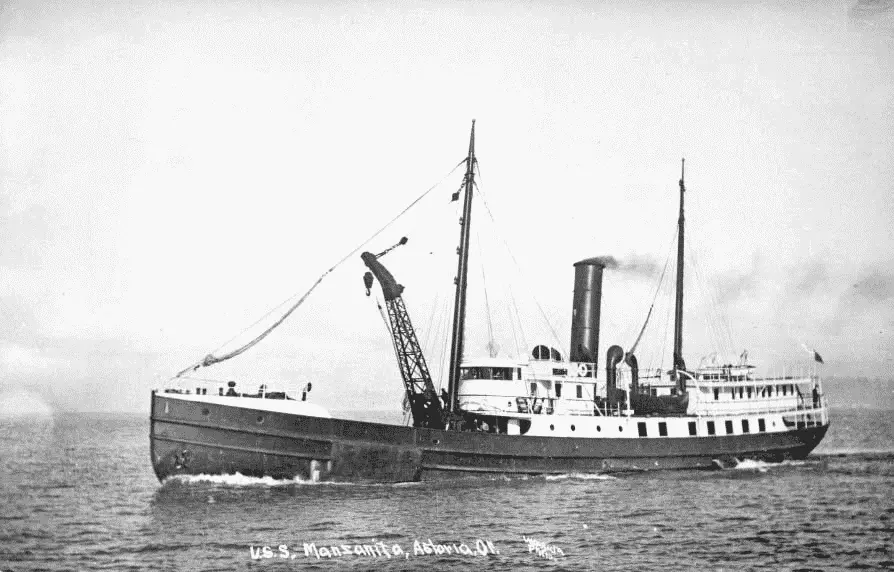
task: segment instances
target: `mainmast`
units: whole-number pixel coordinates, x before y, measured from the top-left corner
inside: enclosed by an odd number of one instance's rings
[[[684,273],[684,199],[685,187],[684,183],[685,167],[685,157],[681,167],[681,178],[679,182],[680,194],[680,200],[678,226],[678,244],[676,272],[676,290],[673,364],[674,370],[685,370],[685,364],[682,353],[683,302]],[[678,389],[685,389],[682,377],[678,375]]]
[[[473,194],[475,159],[474,150],[475,128],[475,120],[473,120],[471,130],[467,168],[464,181],[464,195],[463,212],[460,222],[461,227],[460,242],[458,250],[459,259],[456,280],[456,291],[448,384],[448,397],[449,401],[446,405],[447,411],[451,413],[457,410],[457,396],[460,368],[463,352],[464,332],[468,263],[471,210]]]

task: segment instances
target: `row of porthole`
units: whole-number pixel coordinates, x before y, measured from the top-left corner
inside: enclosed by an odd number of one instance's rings
[[[575,425],[573,423],[570,427],[571,431],[575,431],[576,429]],[[601,427],[602,426],[598,425],[596,426],[597,432],[601,432]],[[551,423],[550,428],[551,431],[555,430],[555,426]],[[623,432],[623,428],[622,426],[618,426],[619,432]]]
[[[571,431],[575,431],[576,429],[575,425],[573,423],[570,427]],[[550,430],[554,432],[555,428],[554,424],[550,424]],[[598,425],[596,426],[597,432],[601,432],[601,427],[602,426]],[[622,426],[618,426],[618,428],[619,432],[623,432],[623,428]],[[773,421],[771,426],[775,427],[776,425],[775,421]],[[261,421],[260,417],[259,419],[259,423]]]

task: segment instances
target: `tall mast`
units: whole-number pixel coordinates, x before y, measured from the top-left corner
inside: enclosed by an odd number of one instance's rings
[[[684,199],[685,187],[684,183],[685,167],[685,157],[681,167],[681,178],[679,182],[680,194],[680,200],[678,226],[678,240],[676,286],[675,317],[673,361],[674,370],[685,370],[685,364],[682,353],[683,302],[684,276]],[[683,384],[681,379],[677,384],[682,390]]]
[[[469,241],[471,222],[471,210],[473,194],[475,158],[474,151],[475,129],[475,120],[473,120],[471,131],[464,190],[463,216],[460,220],[461,230],[458,252],[459,256],[456,280],[456,291],[448,384],[448,392],[449,402],[446,407],[449,413],[457,410],[457,394],[460,368],[463,352],[465,312],[468,266]]]

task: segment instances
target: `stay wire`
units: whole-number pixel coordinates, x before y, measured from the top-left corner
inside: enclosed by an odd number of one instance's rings
[[[496,231],[515,265],[518,272],[523,275],[524,274],[514,254],[503,236],[496,230],[497,224],[488,204],[483,191],[478,186],[475,182],[475,186],[478,191],[487,212],[494,225]],[[561,346],[562,343],[552,323],[536,297],[531,292],[531,295],[543,319],[546,323],[550,330],[556,343]]]
[[[375,232],[326,271],[315,282],[287,312],[257,337],[245,345],[223,356],[213,356],[214,352],[219,351],[239,337],[266,319],[298,294],[294,294],[273,308],[252,324],[224,343],[206,356],[202,360],[179,372],[175,377],[179,377],[190,371],[194,371],[201,367],[212,365],[235,357],[243,353],[261,341],[288,318],[307,298],[325,278],[337,268],[383,232],[441,184],[466,162],[465,157],[439,181],[424,192],[381,228]]]
[[[636,340],[629,351],[630,354],[634,353],[640,342],[646,330],[662,285],[670,259],[670,251],[669,251],[665,261],[665,263],[659,278],[653,298],[644,323]],[[673,237],[676,238],[677,232],[676,230]]]

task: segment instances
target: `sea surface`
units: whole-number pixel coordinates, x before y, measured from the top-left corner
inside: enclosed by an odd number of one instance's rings
[[[833,424],[824,442],[806,461],[777,464],[749,463],[721,471],[674,471],[610,476],[598,475],[516,478],[477,478],[396,485],[315,484],[236,476],[181,479],[158,483],[150,465],[147,415],[61,414],[40,419],[0,421],[0,570],[422,570],[825,570],[894,568],[894,411],[833,409]]]

